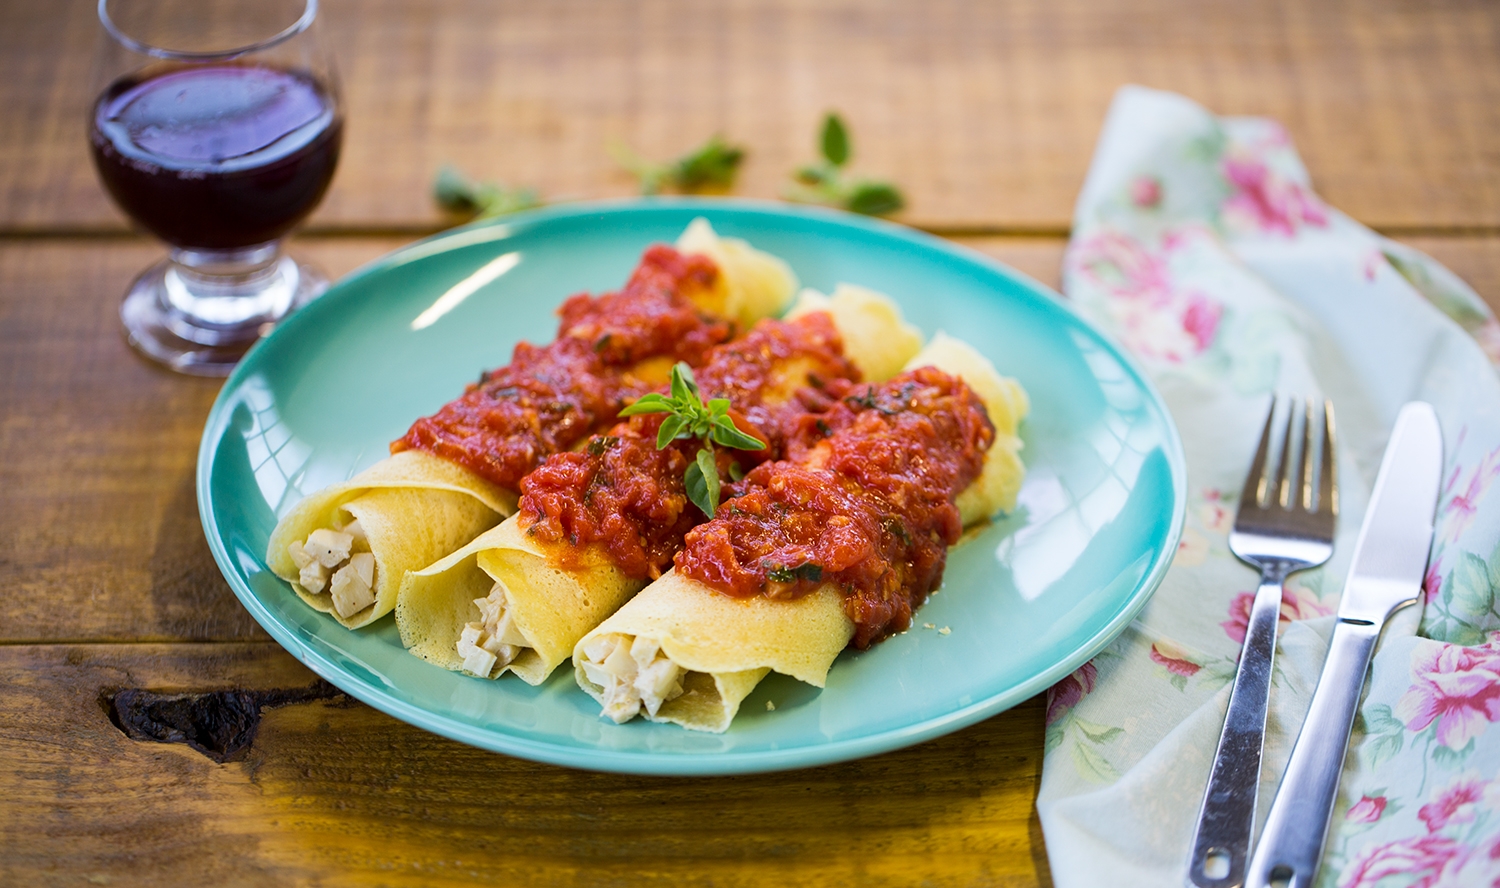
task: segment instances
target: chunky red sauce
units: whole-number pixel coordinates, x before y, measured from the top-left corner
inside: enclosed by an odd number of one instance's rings
[[[555,454],[522,481],[521,518],[529,533],[550,541],[566,541],[577,550],[591,543],[601,543],[614,564],[632,578],[655,578],[670,564],[686,533],[706,517],[686,496],[684,473],[702,445],[696,440],[677,440],[661,451],[655,447],[662,414],[633,417],[591,441],[582,451]],[[810,409],[824,410],[836,403],[817,389],[837,379],[851,385],[858,372],[842,355],[842,342],[829,316],[816,312],[791,322],[763,320],[743,338],[714,348],[695,375],[704,399],[730,398],[736,427],[767,442],[765,451],[744,451],[715,447],[721,477],[730,476],[731,470],[786,456],[789,444],[806,437],[802,420]]]
[[[631,372],[642,362],[655,358],[701,365],[709,349],[729,339],[733,329],[728,322],[706,316],[695,307],[694,299],[714,288],[719,272],[715,263],[703,256],[685,256],[668,246],[650,247],[622,290],[600,296],[574,295],[561,306],[558,338],[548,345],[517,344],[510,364],[484,375],[435,414],[416,421],[405,436],[391,444],[392,453],[417,448],[459,464],[498,485],[514,490],[549,455],[565,451],[589,436],[612,426],[622,406],[653,388]]]
[[[829,433],[820,443],[807,436],[797,442],[801,457],[760,464],[735,485],[716,518],[691,530],[675,560],[679,571],[728,595],[794,598],[831,582],[844,590],[846,612],[857,628],[852,644],[861,649],[910,625],[912,612],[941,581],[948,546],[956,542],[963,527],[953,499],[978,477],[995,432],[978,397],[961,380],[926,366],[879,385],[856,385],[834,379],[824,389],[841,400],[816,419]]]

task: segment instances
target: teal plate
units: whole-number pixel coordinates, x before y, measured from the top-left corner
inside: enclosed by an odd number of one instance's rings
[[[954,731],[1011,707],[1062,679],[1109,643],[1148,600],[1170,563],[1183,524],[1185,480],[1180,440],[1157,393],[1128,358],[1044,287],[978,254],[904,227],[831,212],[773,204],[682,199],[560,206],[447,233],[394,252],[345,278],[258,344],[229,378],[210,414],[201,444],[197,478],[200,513],[213,554],[238,597],[262,626],[295,657],[347,693],[406,722],[476,746],[544,762],[597,770],[672,775],[745,773],[811,766],[881,753]],[[648,243],[672,240],[698,214],[720,231],[787,259],[804,285],[827,291],[843,280],[890,293],[925,334],[946,330],[973,344],[1028,389],[1033,409],[1022,430],[1028,474],[1016,513],[974,532],[950,553],[944,586],[917,614],[915,628],[863,652],[841,655],[822,691],[775,674],[757,687],[726,734],[712,735],[638,721],[619,726],[604,720],[565,666],[537,689],[511,678],[489,681],[448,672],[404,653],[391,619],[356,633],[309,609],[265,567],[264,552],[277,516],[307,493],[344,479],[381,458],[415,418],[433,412],[485,369],[506,363],[517,340],[548,341],[555,334],[554,310],[568,294],[620,287]]]

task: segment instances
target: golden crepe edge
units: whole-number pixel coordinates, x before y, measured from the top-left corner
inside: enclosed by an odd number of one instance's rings
[[[328,486],[302,499],[278,521],[267,544],[267,566],[288,583],[304,602],[352,629],[367,625],[394,609],[400,584],[406,572],[421,567],[462,545],[516,510],[516,496],[449,461],[412,449],[385,458],[345,482]],[[300,570],[289,552],[289,544],[302,541],[319,528],[338,529],[350,523],[340,519],[345,512],[363,526],[375,564],[374,603],[347,617],[336,613],[331,595],[310,593],[300,582]]]

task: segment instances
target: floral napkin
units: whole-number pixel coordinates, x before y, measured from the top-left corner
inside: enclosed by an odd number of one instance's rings
[[[1182,434],[1187,461],[1188,518],[1174,564],[1146,609],[1115,643],[1048,693],[1045,767],[1038,803],[1053,875],[1059,888],[1183,885],[1194,822],[1225,711],[1257,574],[1231,555],[1226,544],[1241,486],[1273,393],[1330,398],[1337,414],[1341,513],[1334,557],[1324,568],[1293,575],[1284,594],[1257,827],[1263,823],[1320,671],[1341,589],[1384,446],[1400,405],[1417,398],[1434,404],[1443,426],[1445,466],[1423,602],[1396,615],[1379,644],[1346,765],[1318,886],[1500,886],[1500,698],[1500,494],[1488,495],[1500,471],[1500,326],[1471,288],[1430,258],[1375,234],[1319,200],[1283,128],[1268,119],[1219,118],[1181,96],[1127,86],[1115,98],[1079,201],[1062,281],[1067,297],[1136,356],[1161,391]]]

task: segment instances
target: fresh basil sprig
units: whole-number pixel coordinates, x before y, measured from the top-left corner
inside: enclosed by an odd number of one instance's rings
[[[866,215],[884,215],[898,211],[905,206],[904,197],[892,183],[866,179],[845,181],[844,168],[852,153],[850,137],[844,123],[836,113],[830,113],[825,117],[820,142],[822,161],[797,170],[794,177],[798,184],[787,195],[791,200],[835,206]]]
[[[439,171],[433,183],[433,196],[440,208],[449,213],[474,219],[490,218],[541,206],[542,202],[535,191],[529,188],[510,188],[495,182],[476,182],[452,165],[445,165]]]
[[[673,440],[697,438],[705,443],[687,469],[684,478],[687,495],[709,518],[714,518],[720,499],[721,485],[713,447],[715,443],[730,448],[746,450],[765,449],[765,443],[739,430],[728,415],[730,400],[718,397],[704,402],[691,370],[685,363],[679,362],[671,370],[670,395],[655,393],[646,394],[620,412],[621,417],[646,414],[665,413],[657,438],[657,449],[665,449]]]
[[[708,191],[727,191],[732,188],[739,166],[745,155],[744,149],[726,142],[717,134],[698,148],[668,163],[655,163],[642,158],[622,143],[610,144],[611,152],[619,163],[637,177],[643,194],[652,195],[667,190],[689,193]]]

